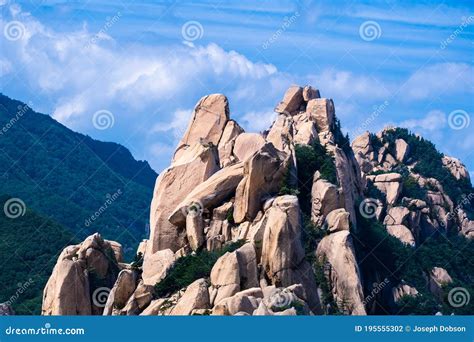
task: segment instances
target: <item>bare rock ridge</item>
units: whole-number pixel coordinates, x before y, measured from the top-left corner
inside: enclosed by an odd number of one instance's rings
[[[275,109],[279,115],[266,133],[247,133],[230,116],[228,100],[224,95],[214,94],[203,97],[197,104],[187,129],[177,147],[170,165],[157,178],[151,206],[149,238],[139,245],[136,260],[129,264],[121,263],[121,247],[95,233],[79,245],[66,247],[61,254],[44,291],[43,315],[297,315],[316,315],[337,312],[355,315],[366,315],[366,285],[362,277],[354,239],[358,229],[358,211],[371,186],[382,198],[374,198],[376,217],[389,233],[414,248],[428,232],[446,230],[458,225],[460,233],[471,238],[474,234],[473,223],[461,209],[449,217],[454,208],[453,200],[443,191],[442,185],[413,172],[408,165],[407,171],[421,187],[431,184],[425,200],[405,197],[404,184],[407,176],[396,167],[412,160],[409,141],[399,139],[385,144],[383,131],[376,138],[368,133],[356,138],[351,146],[340,130],[333,100],[321,98],[319,90],[311,87],[291,86]],[[442,285],[453,281],[444,269],[434,269],[428,276],[432,292],[442,295]],[[441,164],[457,179],[468,179],[468,172],[459,160],[445,156]],[[390,295],[394,303],[406,295],[417,295],[417,289],[404,282],[391,285]],[[308,170],[304,157],[318,160],[308,179],[303,181],[301,175]],[[99,290],[107,290],[106,300],[97,300]]]

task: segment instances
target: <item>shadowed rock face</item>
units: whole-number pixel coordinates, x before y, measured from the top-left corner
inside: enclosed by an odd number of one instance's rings
[[[102,313],[108,294],[113,286],[118,274],[119,268],[112,244],[96,233],[90,236],[78,245],[66,247],[60,255],[46,286],[44,290],[42,310],[42,315],[98,315]],[[121,255],[121,251],[117,251],[117,255]]]
[[[162,249],[170,249],[175,251],[184,246],[185,228],[173,225],[169,220],[169,216],[181,200],[193,190],[197,186],[206,180],[219,169],[219,165],[216,148],[211,145],[205,145],[200,142],[196,142],[193,146],[189,147],[172,165],[161,173],[158,178],[155,187],[154,196],[151,205],[151,213],[150,224],[151,230],[150,241],[147,245],[147,254],[148,256]]]
[[[187,129],[178,145],[170,166],[158,176],[151,205],[150,238],[140,243],[139,252],[142,258],[132,264],[121,264],[108,284],[111,291],[103,311],[103,315],[275,315],[320,314],[327,311],[321,295],[323,287],[329,290],[339,310],[345,314],[366,315],[364,287],[352,235],[358,228],[356,209],[369,185],[384,195],[384,200],[377,199],[375,218],[385,225],[388,232],[409,246],[415,246],[423,230],[420,226],[439,227],[449,221],[446,210],[454,205],[438,183],[414,174],[415,182],[423,186],[433,182],[426,200],[402,198],[404,175],[393,170],[399,163],[409,163],[411,148],[402,138],[392,144],[372,146],[374,139],[368,133],[356,138],[351,150],[339,129],[333,100],[321,98],[319,90],[309,87],[291,86],[275,109],[279,114],[266,134],[246,133],[230,116],[227,98],[219,94],[204,96],[197,104]],[[102,258],[110,248],[120,258],[120,247],[94,236],[79,245],[66,248],[61,255],[45,290],[43,314],[81,314],[102,313],[94,306],[92,293],[97,287],[91,284],[90,265],[101,275],[110,276],[114,263]],[[304,206],[311,209],[309,221],[325,233],[311,245],[305,245],[308,233],[303,226],[300,197],[295,195],[298,182],[298,169],[305,167],[297,157],[297,144],[311,148],[317,154],[316,144],[321,144],[332,159],[337,181],[333,184],[322,176],[324,170],[316,171],[306,187],[297,190],[310,192]],[[414,296],[419,292],[408,284],[400,283],[389,289],[390,300],[395,303],[404,295]],[[440,295],[440,287],[449,281],[449,275],[438,268],[429,273],[432,291]],[[179,267],[188,277],[195,259],[202,258],[198,274],[184,281],[181,289],[168,285],[184,275],[172,273]],[[467,176],[465,170],[457,160],[445,159],[443,163],[457,179]],[[467,236],[474,229],[466,215],[458,212],[459,219]],[[315,270],[324,263],[324,273],[316,279]],[[208,251],[217,257],[210,264]],[[378,169],[381,174],[367,175]]]
[[[353,243],[349,231],[338,231],[330,234],[322,239],[317,248],[316,254],[319,259],[328,263],[328,276],[336,301],[340,302],[344,301],[348,303],[343,310],[350,314],[357,315],[365,315],[366,311],[363,303],[364,299],[361,283],[360,274],[356,258]]]

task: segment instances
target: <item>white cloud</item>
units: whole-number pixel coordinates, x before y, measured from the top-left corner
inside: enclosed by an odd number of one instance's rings
[[[271,125],[276,118],[277,114],[275,113],[273,108],[269,108],[264,110],[258,111],[250,111],[244,114],[241,118],[241,124],[247,132],[260,132],[269,129]]]
[[[416,130],[420,129],[426,131],[435,131],[444,128],[446,125],[446,115],[444,112],[437,110],[433,110],[428,112],[426,116],[420,119],[412,119],[406,120],[400,123],[399,126],[407,128],[412,130]]]
[[[150,133],[170,132],[171,131],[175,140],[180,140],[184,134],[186,130],[193,111],[193,109],[179,109],[174,112],[173,117],[171,121],[165,122],[160,122],[155,124],[152,128]]]
[[[59,32],[44,25],[29,14],[14,6],[9,17],[0,17],[0,33],[9,20],[19,20],[26,28],[22,40],[8,41],[1,35],[2,56],[0,60],[2,91],[25,95],[24,101],[35,100],[58,120],[70,127],[99,139],[120,141],[135,151],[146,151],[144,156],[158,170],[167,165],[176,142],[185,130],[194,105],[203,96],[210,93],[223,93],[229,97],[231,115],[248,131],[260,131],[269,128],[275,116],[273,109],[290,84],[310,84],[321,89],[322,97],[335,98],[337,116],[343,117],[343,123],[354,123],[374,101],[378,103],[392,96],[395,85],[374,77],[331,68],[312,75],[292,75],[280,71],[272,64],[253,61],[239,52],[226,50],[216,44],[211,43],[204,46],[198,44],[144,45],[138,42],[124,43],[114,40],[112,32],[97,36],[98,32],[91,32],[86,24],[72,32]],[[473,92],[473,85],[467,81],[474,68],[464,64],[447,63],[424,68],[410,78],[403,92],[409,100],[426,98],[435,93],[462,91]],[[116,124],[109,130],[100,132],[94,129],[91,119],[95,111],[106,109],[114,114]],[[407,126],[431,127],[436,124],[427,118],[406,121]]]
[[[337,98],[342,101],[352,98],[375,100],[389,97],[390,93],[389,89],[391,86],[373,77],[362,75],[356,75],[352,72],[333,69],[327,69],[318,74],[309,77],[310,83],[315,85],[322,89],[322,96],[324,97],[326,93],[328,97]]]
[[[441,63],[428,66],[421,69],[414,73],[403,86],[400,93],[408,99],[411,100],[434,99],[436,97],[448,96],[454,93],[474,93],[474,83],[471,81],[474,74],[474,67],[463,63]]]
[[[1,59],[0,57],[0,77],[1,77],[11,72],[12,71],[12,67],[11,63],[7,60],[5,59]]]
[[[264,81],[278,70],[271,64],[255,63],[235,51],[226,51],[215,44],[195,47],[182,45],[149,47],[137,45],[131,46],[121,45],[110,39],[94,40],[95,32],[89,32],[85,24],[80,31],[64,33],[56,32],[44,26],[28,14],[21,11],[18,7],[14,7],[11,14],[26,27],[22,40],[10,42],[2,38],[8,52],[2,60],[2,74],[9,72],[13,68],[21,79],[27,80],[33,89],[58,99],[54,109],[54,117],[66,124],[77,124],[84,115],[88,121],[91,112],[95,112],[96,108],[107,108],[109,103],[120,103],[134,111],[147,110],[149,105],[171,100],[179,103],[183,97],[194,95],[193,90],[204,87],[211,93],[217,88],[233,90],[243,88],[247,82]],[[2,30],[7,21],[3,19],[0,21]]]
[[[405,5],[393,3],[395,4],[388,10],[385,8],[378,8],[372,5],[362,5],[350,8],[351,11],[346,14],[358,18],[360,18],[381,21],[390,21],[402,23],[431,25],[442,26],[456,26],[460,24],[461,19],[466,13],[466,9],[451,7],[442,3],[434,6],[432,5],[416,5],[411,7],[408,12]]]
[[[21,11],[19,6],[11,7],[10,17],[0,17],[0,32],[10,20],[18,20],[26,27],[21,40],[9,41],[1,34],[2,56],[0,61],[3,92],[8,92],[15,88],[15,93],[23,93],[27,102],[35,93],[43,99],[42,107],[47,108],[54,118],[73,129],[90,134],[99,139],[110,139],[119,135],[122,142],[131,145],[134,150],[142,148],[149,151],[151,159],[160,155],[160,160],[152,163],[158,170],[169,162],[162,156],[173,150],[162,143],[179,139],[186,128],[191,110],[182,108],[192,108],[201,96],[211,93],[225,93],[233,106],[234,100],[245,100],[231,115],[252,111],[256,103],[276,102],[286,85],[286,81],[274,66],[266,63],[254,62],[236,51],[227,51],[212,43],[205,46],[190,44],[160,45],[120,44],[109,36],[105,39],[97,39],[97,32],[90,32],[86,24],[76,31],[68,32],[58,32],[44,25],[29,14]],[[116,123],[110,131],[98,132],[92,125],[93,113],[103,109],[113,112]]]
[[[158,142],[160,143],[155,143],[150,146],[149,149],[150,154],[154,157],[159,158],[167,157],[171,155],[174,151],[175,150],[175,146]]]

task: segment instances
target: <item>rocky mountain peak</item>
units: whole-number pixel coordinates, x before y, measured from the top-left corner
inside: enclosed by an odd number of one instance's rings
[[[417,154],[421,149],[432,151],[425,141],[397,128],[387,129],[376,135],[366,133],[355,139],[351,148],[348,138],[342,134],[333,101],[321,97],[318,89],[291,85],[275,108],[278,116],[267,132],[249,134],[231,118],[227,97],[220,94],[205,96],[197,104],[187,129],[177,148],[170,166],[158,176],[151,205],[150,237],[140,245],[136,260],[131,264],[119,264],[121,269],[111,289],[103,314],[140,314],[145,315],[172,314],[262,315],[326,314],[337,313],[363,315],[373,309],[366,297],[373,280],[361,263],[367,222],[361,216],[374,218],[387,234],[399,240],[401,248],[415,248],[433,231],[446,233],[456,226],[467,237],[472,237],[472,222],[461,208],[452,221],[449,217],[459,199],[451,198],[465,192],[465,187],[454,194],[445,193],[446,184],[424,173],[426,161]],[[70,275],[60,271],[64,258],[64,251],[53,273],[45,291],[44,314],[62,312],[62,307],[69,307],[78,295],[54,300],[50,293],[57,293]],[[422,289],[411,286],[402,278],[388,283],[390,290],[384,301],[394,303],[405,295],[415,295]],[[439,155],[439,166],[456,181],[469,181],[467,171],[458,160]],[[88,312],[91,288],[84,285],[77,313]],[[448,279],[441,269],[430,273],[433,279]],[[366,213],[367,200],[373,201],[372,212]],[[433,291],[440,291],[439,281],[433,281]]]

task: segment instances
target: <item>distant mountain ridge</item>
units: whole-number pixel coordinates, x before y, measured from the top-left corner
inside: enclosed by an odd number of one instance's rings
[[[35,112],[28,105],[0,94],[0,194],[5,194],[22,199],[25,205],[65,226],[80,239],[98,230],[104,237],[115,240],[123,244],[126,255],[134,249],[145,235],[149,218],[149,202],[157,175],[146,161],[137,161],[125,147],[115,143],[97,141],[85,135],[72,131],[49,116]]]

